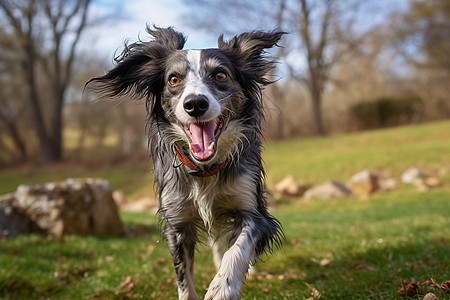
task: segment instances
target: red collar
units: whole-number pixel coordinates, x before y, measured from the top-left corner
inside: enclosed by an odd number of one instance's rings
[[[188,155],[184,154],[182,150],[180,149],[176,143],[174,143],[174,146],[176,153],[177,156],[183,164],[187,166],[187,167],[192,170],[188,173],[194,176],[203,177],[209,177],[214,175],[218,173],[224,169],[228,164],[229,163],[229,159],[228,159],[221,164],[219,164],[210,169],[206,170],[201,170]]]

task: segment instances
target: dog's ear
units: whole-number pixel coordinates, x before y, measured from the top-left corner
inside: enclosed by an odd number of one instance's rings
[[[146,30],[154,39],[148,42],[139,41],[130,45],[126,45],[122,53],[114,59],[117,64],[114,68],[109,71],[103,76],[93,78],[85,84],[101,97],[110,97],[126,95],[132,96],[145,97],[152,102],[159,97],[164,85],[164,62],[170,52],[177,50],[181,50],[184,46],[186,39],[183,35],[172,28],[150,28],[148,25]]]
[[[254,78],[259,84],[268,84],[270,81],[262,79],[272,67],[274,61],[269,59],[265,55],[265,50],[274,46],[286,32],[275,30],[270,32],[257,31],[244,33],[234,37],[227,42],[223,40],[223,35],[220,36],[218,40],[218,47],[230,56],[234,60],[238,62],[238,67],[241,72],[245,73],[245,78]]]

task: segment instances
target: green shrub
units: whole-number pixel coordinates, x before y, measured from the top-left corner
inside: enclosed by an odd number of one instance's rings
[[[424,106],[422,98],[418,96],[409,96],[400,98],[388,97],[382,97],[372,101],[362,102],[351,107],[350,111],[351,115],[355,120],[357,125],[357,129],[371,129],[389,127],[416,123],[420,122],[424,113]]]

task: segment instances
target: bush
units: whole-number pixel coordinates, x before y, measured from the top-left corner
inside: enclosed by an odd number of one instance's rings
[[[395,98],[393,97],[384,97],[371,101],[360,103],[355,105],[350,108],[350,114],[357,124],[357,129],[371,129],[396,126],[415,123],[419,123],[424,115],[424,106],[422,98],[418,96],[410,96],[408,97]]]

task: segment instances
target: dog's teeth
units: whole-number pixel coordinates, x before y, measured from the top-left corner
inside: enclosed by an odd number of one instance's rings
[[[212,142],[208,148],[209,151],[213,151],[215,143],[216,142]]]

